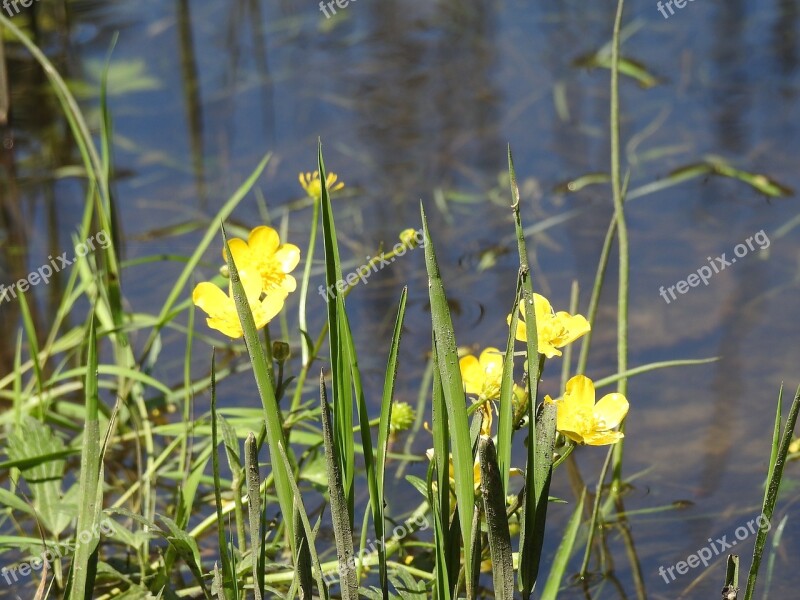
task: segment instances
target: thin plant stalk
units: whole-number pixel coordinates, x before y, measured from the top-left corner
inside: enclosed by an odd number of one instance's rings
[[[624,0],[618,0],[612,36],[611,66],[610,115],[611,167],[612,190],[615,211],[619,256],[618,299],[617,315],[618,323],[617,337],[618,372],[623,373],[627,371],[628,353],[628,308],[629,286],[629,255],[628,234],[624,211],[624,203],[620,162],[619,87],[620,33],[624,4]],[[624,439],[613,446],[613,470],[612,493],[619,492],[624,444]],[[618,382],[617,389],[619,394],[627,395],[627,378],[622,377]],[[624,431],[624,421],[620,426],[620,431]]]

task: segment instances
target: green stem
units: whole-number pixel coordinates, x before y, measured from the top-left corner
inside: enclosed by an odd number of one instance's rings
[[[587,572],[595,530],[596,530],[602,494],[603,483],[607,474],[612,457],[614,454],[614,446],[612,446],[608,452],[599,477],[596,489],[591,519],[589,524],[588,535],[585,552],[580,572],[581,579],[585,579]]]
[[[578,363],[576,370],[576,374],[585,374],[586,366],[588,359],[588,354],[592,338],[600,297],[602,290],[609,259],[611,247],[615,236],[617,224],[616,217],[612,219],[606,234],[600,256],[587,312],[587,319],[592,327],[583,338]]]
[[[306,306],[307,300],[308,287],[310,279],[317,234],[320,206],[320,202],[315,199],[313,206],[313,214],[310,234],[299,298],[299,309],[298,322],[300,330],[306,334],[308,333]],[[303,336],[301,353],[303,366],[309,365],[309,348],[305,336]]]
[[[618,358],[618,373],[627,372],[628,336],[629,257],[628,234],[624,211],[624,204],[620,164],[619,90],[620,31],[624,4],[624,0],[618,0],[612,38],[610,103],[611,169],[612,187],[619,247],[618,321],[618,338],[617,342]],[[613,448],[613,474],[612,491],[617,491],[620,486],[624,441],[620,441]],[[617,391],[624,396],[627,392],[627,378],[621,378],[618,382]],[[619,429],[624,430],[624,422]]]

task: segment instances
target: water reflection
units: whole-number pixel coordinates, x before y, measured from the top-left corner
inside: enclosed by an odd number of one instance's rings
[[[597,186],[567,197],[552,191],[557,182],[608,168],[608,73],[573,69],[571,61],[608,41],[611,8],[571,1],[554,6],[481,0],[465,5],[448,0],[410,7],[403,2],[353,3],[338,21],[322,22],[314,4],[245,0],[228,5],[180,0],[172,4],[86,3],[66,17],[63,4],[31,11],[33,35],[65,74],[79,80],[86,60],[104,57],[113,31],[122,30],[114,60],[142,58],[162,89],[113,99],[118,139],[116,197],[128,259],[161,253],[190,254],[202,224],[266,150],[277,153],[258,191],[301,248],[308,232],[309,210],[283,211],[298,194],[295,173],[313,166],[315,137],[322,134],[329,162],[348,184],[349,195],[337,201],[337,223],[348,258],[358,264],[405,228],[419,226],[419,199],[425,200],[454,308],[460,343],[502,346],[517,271],[505,240],[513,230],[503,198],[506,142],[511,140],[524,190],[524,218],[529,226],[574,209],[576,216],[530,240],[539,288],[565,307],[572,279],[578,279],[585,307],[612,207],[607,188]],[[767,202],[738,182],[695,180],[629,204],[633,248],[631,364],[682,357],[722,356],[713,366],[649,375],[632,381],[627,473],[639,475],[625,501],[628,511],[690,499],[695,507],[652,519],[630,517],[631,535],[650,597],[668,596],[656,573],[657,566],[690,553],[710,535],[730,528],[730,507],[757,502],[760,485],[771,423],[770,403],[779,382],[798,379],[793,341],[800,333],[794,308],[797,229],[773,245],[769,262],[754,257],[669,306],[656,292],[764,226],[769,234],[797,214],[788,201]],[[664,23],[653,7],[644,7],[625,49],[662,77],[662,85],[645,92],[623,81],[623,138],[647,132],[637,144],[633,183],[646,183],[708,152],[717,152],[743,168],[761,169],[797,190],[796,82],[798,5],[792,0],[757,6],[737,1],[693,6]],[[0,284],[23,278],[49,254],[61,254],[77,226],[83,192],[74,180],[53,178],[52,169],[79,163],[66,123],[29,56],[15,47],[7,49],[12,86],[12,114],[0,165]],[[389,331],[400,286],[407,281],[412,290],[398,394],[413,399],[430,342],[426,284],[418,250],[374,277],[348,299],[372,397],[378,393],[385,360],[384,333]],[[132,312],[156,312],[178,267],[160,264],[141,265],[122,274]],[[614,372],[616,273],[609,269],[589,366],[595,375]],[[617,564],[602,597],[634,597],[636,581],[622,543],[613,535],[606,541]],[[66,272],[38,290],[31,311],[40,334],[50,328]],[[153,372],[172,384],[186,342],[179,334],[165,331],[163,359]],[[572,483],[596,472],[601,457],[588,451],[578,453]],[[12,371],[16,333],[0,337],[0,374]],[[247,201],[232,220],[251,225],[264,219],[258,201]],[[16,332],[18,305],[0,303],[0,329]],[[543,390],[558,394],[558,374],[547,371]],[[311,317],[316,327],[323,318],[322,304],[314,296]],[[787,591],[797,579],[778,558]],[[392,498],[409,498],[415,493],[400,481]],[[498,257],[483,273],[477,268],[489,251]],[[569,513],[554,506],[554,532]],[[697,593],[719,593],[710,576]],[[567,476],[553,493],[571,497]],[[250,387],[245,377],[222,403]],[[207,360],[197,360],[195,375],[207,372]],[[430,445],[421,434],[414,452]],[[548,561],[558,540],[548,540]]]

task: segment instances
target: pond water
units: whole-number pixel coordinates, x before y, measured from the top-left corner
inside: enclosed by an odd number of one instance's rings
[[[513,1],[352,2],[328,20],[313,1],[245,0],[238,2],[126,0],[112,3],[72,1],[67,12],[37,4],[37,41],[69,80],[96,124],[99,72],[115,31],[109,102],[115,129],[116,199],[124,259],[191,254],[213,214],[268,151],[274,154],[257,187],[273,223],[304,249],[312,215],[297,183],[297,172],[314,170],[318,136],[323,142],[327,167],[348,184],[334,205],[343,258],[354,267],[397,239],[400,230],[420,227],[419,203],[424,202],[454,314],[458,343],[476,348],[504,345],[517,268],[506,172],[506,144],[511,144],[523,192],[522,219],[539,230],[529,237],[537,287],[559,309],[567,309],[573,279],[580,285],[580,309],[585,312],[602,243],[613,211],[607,184],[565,193],[564,182],[609,169],[609,71],[586,63],[610,38],[615,3],[568,0],[556,4]],[[681,358],[721,357],[715,363],[650,372],[630,379],[624,473],[633,479],[625,504],[648,599],[718,597],[725,572],[721,557],[666,584],[658,569],[671,566],[758,516],[778,390],[783,381],[790,397],[800,379],[798,303],[800,214],[795,197],[769,198],[743,181],[709,175],[631,199],[627,211],[631,250],[630,366]],[[768,176],[790,188],[799,189],[800,3],[696,0],[665,19],[653,1],[626,6],[623,55],[644,65],[658,83],[646,89],[627,76],[621,82],[623,154],[633,191],[713,154],[739,169]],[[0,282],[15,281],[67,246],[80,221],[84,197],[80,183],[61,170],[80,158],[41,72],[21,47],[6,45],[12,100],[12,126],[4,130],[0,227]],[[414,403],[431,341],[423,253],[415,250],[357,287],[347,301],[371,398],[379,398],[394,313],[402,285],[409,284],[409,309],[400,365],[398,399]],[[126,306],[136,313],[157,313],[183,265],[178,261],[131,265],[123,273]],[[792,568],[800,543],[800,528],[793,510],[800,473],[790,462],[775,522],[789,515],[770,592],[776,597],[792,597],[800,577]],[[599,378],[616,372],[616,253],[612,255],[589,360],[589,375]],[[571,471],[557,471],[552,494],[571,499],[579,472],[592,487],[606,452],[583,447]],[[607,538],[619,584],[595,588],[592,598],[636,598],[631,567],[617,532]],[[185,336],[166,330],[155,376],[171,385],[181,384]],[[19,314],[16,304],[0,305],[0,375],[12,371]],[[259,405],[250,373],[242,373],[219,388],[223,406]],[[731,265],[673,299],[667,290],[725,253]],[[33,317],[46,330],[59,297],[59,281],[37,288]],[[232,222],[249,228],[265,221],[264,209],[252,194],[235,212]],[[546,570],[571,507],[553,504],[545,562]],[[202,339],[195,346],[193,376],[208,372],[210,348]],[[418,496],[402,479],[392,484],[397,511]],[[313,291],[309,301],[313,332],[324,322],[324,303]],[[557,395],[560,363],[546,369],[543,392]],[[419,455],[433,443],[423,429],[412,446]],[[748,568],[754,535],[736,545]],[[209,255],[197,279],[213,274],[217,257]],[[678,502],[686,508],[649,514],[644,510]],[[296,327],[297,297],[291,299],[288,326]],[[577,586],[561,597],[586,597]],[[317,268],[312,291],[324,280]],[[408,469],[421,476],[423,464]]]

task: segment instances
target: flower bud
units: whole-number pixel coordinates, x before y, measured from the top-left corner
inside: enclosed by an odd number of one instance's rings
[[[416,419],[416,415],[414,409],[407,403],[401,402],[394,405],[392,408],[390,424],[390,432],[394,433],[406,430],[412,426]]]
[[[409,228],[404,230],[399,234],[399,238],[402,243],[409,248],[414,248],[419,245],[419,241],[417,238],[417,231],[412,228]]]
[[[283,363],[291,357],[291,352],[289,344],[285,342],[279,341],[273,341],[273,359],[279,363]]]

